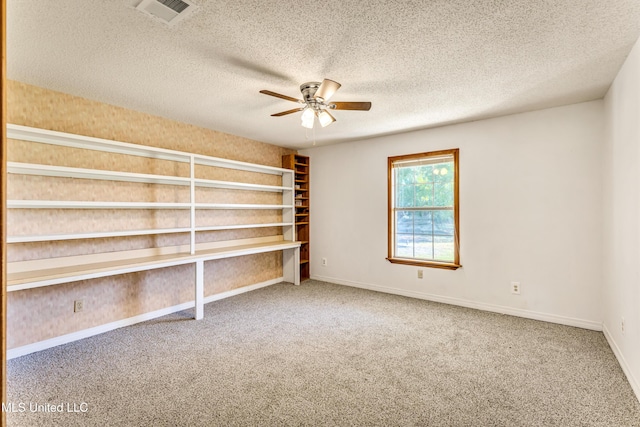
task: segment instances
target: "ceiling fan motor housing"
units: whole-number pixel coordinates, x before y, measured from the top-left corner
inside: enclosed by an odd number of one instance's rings
[[[272,116],[279,117],[303,111],[303,126],[307,127],[312,126],[312,121],[307,119],[307,117],[313,118],[314,114],[320,120],[320,124],[324,127],[332,123],[336,120],[327,110],[354,110],[367,111],[372,107],[370,102],[328,102],[333,95],[342,85],[337,82],[329,79],[325,79],[321,82],[309,82],[299,85],[303,100],[267,90],[261,90],[260,93],[286,100],[299,104],[303,104],[303,106],[271,115]]]
[[[314,96],[321,84],[320,82],[308,82],[300,85],[300,90],[303,96],[303,98],[306,104],[315,109],[318,108],[319,104],[318,100],[315,99]]]

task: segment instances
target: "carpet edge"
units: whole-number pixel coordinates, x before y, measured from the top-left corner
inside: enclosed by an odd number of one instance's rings
[[[537,320],[602,332],[602,322],[593,321],[546,313],[490,304],[457,298],[387,287],[324,276],[312,275],[311,279],[342,285],[415,298],[480,310]]]
[[[150,320],[194,307],[196,301],[189,301],[187,302],[131,317],[90,328],[25,345],[7,350],[6,359],[8,360],[79,340],[124,327]],[[238,295],[244,293],[283,282],[283,277],[278,278],[250,285],[211,295],[204,298],[204,304]]]

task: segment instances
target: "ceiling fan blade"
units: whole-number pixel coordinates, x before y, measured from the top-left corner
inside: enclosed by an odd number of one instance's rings
[[[330,108],[338,110],[355,110],[366,111],[370,110],[371,106],[371,102],[334,102],[329,105]]]
[[[326,103],[331,97],[341,86],[341,84],[334,81],[328,79],[324,79],[320,86],[314,95],[314,98],[321,98]]]
[[[286,100],[298,103],[303,103],[303,101],[295,98],[280,94],[267,90],[261,90],[260,93],[272,96]]]
[[[278,117],[290,114],[301,111],[305,108],[303,107],[299,108],[297,108],[281,112],[273,114],[270,116],[277,117]]]

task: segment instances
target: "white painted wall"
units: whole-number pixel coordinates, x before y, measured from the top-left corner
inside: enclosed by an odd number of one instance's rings
[[[607,337],[639,399],[640,398],[640,189],[640,40],[634,47],[604,99],[605,133],[603,158],[604,186],[603,196],[604,216],[604,277],[602,293],[604,330]],[[625,318],[625,333],[621,329],[621,319]]]
[[[401,294],[595,329],[601,329],[602,235],[602,143],[604,136],[603,100],[355,142],[307,149],[301,153],[311,156],[311,275],[321,280]],[[456,147],[460,149],[460,178],[461,268],[457,270],[425,269],[424,279],[417,279],[417,267],[393,264],[385,260],[387,253],[387,157]],[[522,295],[510,294],[510,281],[521,281]],[[323,256],[329,261],[326,267],[320,266]]]

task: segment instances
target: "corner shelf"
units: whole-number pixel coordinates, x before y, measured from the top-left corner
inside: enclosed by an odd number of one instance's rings
[[[309,186],[310,176],[310,158],[299,154],[283,155],[283,167],[289,169],[293,170],[294,174],[293,187],[294,185],[293,197],[295,212],[294,216],[295,220],[296,238],[301,243],[300,252],[300,278],[303,280],[310,278],[310,245],[309,241],[310,229],[310,211],[309,207],[310,197],[309,198],[310,190]]]

